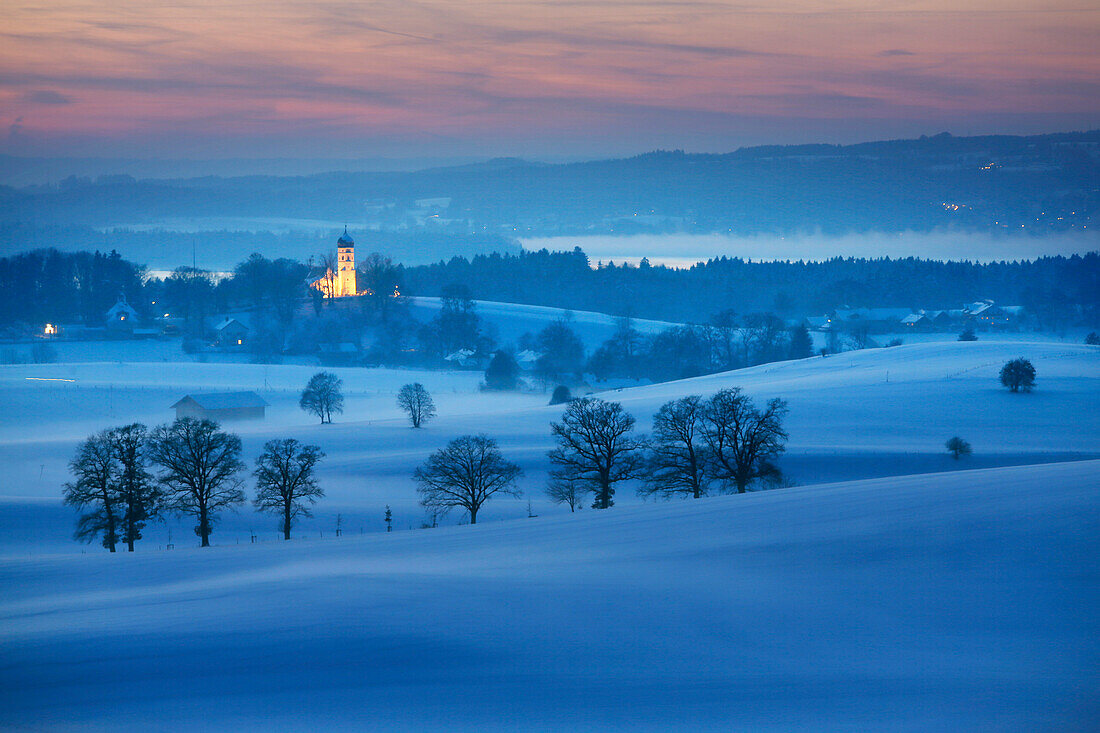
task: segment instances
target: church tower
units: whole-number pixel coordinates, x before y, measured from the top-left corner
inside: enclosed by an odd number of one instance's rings
[[[346,226],[344,233],[338,240],[338,269],[335,286],[335,293],[336,297],[354,296],[358,294],[354,256],[354,242],[348,233]]]

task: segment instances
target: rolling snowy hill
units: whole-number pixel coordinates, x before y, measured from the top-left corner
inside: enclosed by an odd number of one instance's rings
[[[926,730],[1085,731],[1099,719],[1097,660],[1100,656],[1100,503],[1096,491],[1100,462],[1092,461],[872,480],[489,524],[336,539],[129,555],[57,556],[0,560],[0,690],[0,727],[19,730],[158,731],[302,730]]]
[[[80,439],[97,429],[138,420],[154,425],[172,418],[169,406],[189,391],[256,389],[271,405],[267,421],[230,424],[244,439],[246,460],[251,461],[266,439],[289,436],[316,443],[327,453],[319,476],[328,496],[300,532],[316,537],[333,529],[339,512],[349,532],[380,532],[383,508],[390,504],[398,528],[418,527],[424,520],[410,477],[415,466],[457,434],[484,432],[499,439],[506,456],[523,466],[525,499],[493,501],[483,509],[482,522],[528,515],[528,497],[536,514],[561,513],[543,498],[550,423],[561,414],[542,393],[480,393],[480,373],[337,368],[345,381],[346,409],[335,424],[322,426],[297,408],[297,395],[315,367],[180,363],[133,364],[101,363],[0,366],[0,462],[5,468],[0,484],[0,555],[83,551],[71,538],[72,514],[59,504],[61,485],[68,479],[67,462]],[[620,401],[637,417],[639,431],[649,432],[652,415],[664,401],[688,394],[709,394],[723,387],[740,386],[757,398],[783,397],[790,403],[788,451],[780,465],[797,484],[1086,458],[1100,456],[1100,350],[1082,345],[983,341],[975,343],[926,343],[767,365],[694,379],[609,392],[601,396]],[[421,380],[436,398],[440,417],[422,430],[410,430],[393,401],[401,384]],[[239,515],[227,514],[213,536],[216,543],[246,542],[253,531],[265,539],[276,537],[276,521],[245,509]],[[1038,368],[1038,389],[1030,395],[1012,395],[998,385],[996,375],[1004,360],[1026,355]],[[189,522],[171,519],[148,529],[145,550],[164,545],[170,529],[177,544],[192,538]],[[973,444],[975,455],[957,463],[944,453],[943,442],[959,434]],[[615,498],[620,505],[638,502],[628,485]]]

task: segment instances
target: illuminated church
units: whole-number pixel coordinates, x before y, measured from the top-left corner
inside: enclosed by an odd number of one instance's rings
[[[337,241],[337,269],[335,273],[329,268],[318,278],[311,282],[310,286],[318,290],[326,297],[348,297],[358,295],[357,281],[354,257],[354,242],[348,233],[346,226],[344,232]]]

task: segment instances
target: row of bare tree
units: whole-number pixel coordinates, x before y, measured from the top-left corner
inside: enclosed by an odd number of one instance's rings
[[[186,417],[150,430],[139,423],[102,431],[83,440],[69,466],[74,479],[64,486],[64,502],[80,509],[75,538],[89,542],[101,537],[103,546],[114,553],[118,544],[125,544],[131,553],[147,522],[169,513],[195,517],[195,531],[205,548],[221,511],[245,503],[240,437],[220,430],[215,422]],[[285,539],[289,539],[292,525],[297,516],[310,516],[310,506],[325,494],[314,478],[314,469],[324,455],[318,446],[303,445],[293,438],[268,441],[256,461],[252,475],[255,481],[254,508],[280,516]]]
[[[592,494],[594,509],[611,508],[618,483],[640,478],[640,495],[705,497],[716,489],[745,493],[755,481],[778,482],[781,476],[774,459],[784,450],[787,434],[781,424],[788,407],[782,399],[772,399],[760,410],[738,387],[719,391],[709,398],[690,396],[667,402],[655,414],[653,435],[648,438],[634,434],[635,420],[619,403],[588,397],[570,402],[559,421],[550,425],[557,446],[548,454],[552,465],[547,493],[554,502],[567,504],[573,512]],[[433,454],[414,474],[422,506],[437,515],[458,508],[467,511],[473,524],[483,504],[496,494],[522,496],[516,480],[523,474],[520,467],[504,458],[495,440],[483,435],[464,435]]]
[[[640,495],[703,497],[718,488],[744,493],[755,480],[776,481],[780,475],[773,459],[783,451],[787,435],[782,426],[786,403],[775,398],[759,410],[739,388],[721,390],[709,398],[690,396],[667,402],[655,414],[653,434],[648,438],[634,434],[635,420],[619,403],[588,397],[569,402],[559,422],[550,423],[556,446],[548,455],[553,467],[547,492],[553,501],[567,504],[574,512],[591,493],[594,508],[611,508],[618,483],[641,478]],[[138,423],[99,432],[82,442],[69,466],[75,479],[65,486],[65,502],[81,509],[75,537],[90,542],[99,537],[111,553],[122,543],[132,552],[146,523],[169,512],[195,517],[195,531],[206,548],[220,512],[245,503],[240,437],[221,430],[215,422],[185,417],[150,430]],[[422,505],[437,516],[456,508],[466,510],[473,525],[483,504],[497,494],[521,496],[517,481],[523,469],[504,458],[495,440],[483,435],[463,435],[436,452],[413,472]],[[319,447],[290,439],[269,440],[255,462],[255,509],[280,515],[284,538],[289,539],[293,522],[300,516],[311,516],[310,507],[324,495],[313,474],[324,454]]]

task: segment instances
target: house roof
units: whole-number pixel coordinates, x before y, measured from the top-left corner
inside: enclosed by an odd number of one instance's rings
[[[449,361],[459,361],[467,359],[474,356],[475,352],[468,349],[462,348],[443,358]]]
[[[235,318],[226,317],[226,319],[214,328],[219,332],[235,324],[240,328],[248,330],[248,327]]]
[[[107,312],[106,314],[109,319],[114,319],[123,313],[132,318],[137,317],[137,312],[127,301],[124,294],[120,293],[116,302]]]
[[[188,394],[175,403],[170,407],[175,408],[188,400],[195,402],[200,407],[207,410],[214,410],[231,409],[247,407],[265,407],[269,404],[254,391],[241,391],[239,392],[202,393]]]
[[[979,314],[993,307],[994,303],[991,301],[978,301],[973,303],[965,304],[963,310],[973,315]]]
[[[912,324],[917,323],[926,318],[923,314],[914,313],[907,316],[901,320],[901,324]]]

